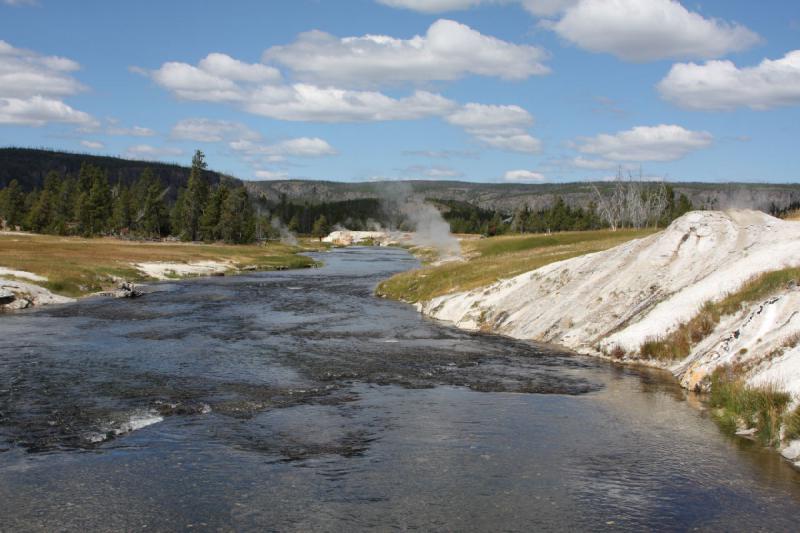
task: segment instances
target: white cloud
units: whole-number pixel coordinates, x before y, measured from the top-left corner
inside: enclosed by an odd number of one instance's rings
[[[578,2],[580,0],[519,0],[523,7],[535,16],[552,16],[560,13]]]
[[[10,124],[30,126],[42,126],[48,123],[53,122],[80,124],[90,124],[94,122],[91,116],[86,113],[76,110],[59,100],[38,96],[34,96],[26,99],[0,97],[0,124]]]
[[[279,71],[273,67],[261,64],[249,64],[235,59],[225,54],[217,53],[211,53],[198,64],[200,69],[212,75],[231,80],[255,83],[262,82],[279,82],[282,77]]]
[[[668,74],[658,85],[658,89],[663,98],[685,108],[700,110],[729,110],[739,107],[747,107],[757,110],[764,110],[776,107],[800,104],[800,50],[794,50],[786,54],[783,58],[775,60],[764,59],[758,66],[739,68],[731,61],[709,61],[702,65],[691,63],[680,63],[673,66]]]
[[[512,170],[505,172],[504,177],[504,181],[532,181],[541,182],[546,180],[546,178],[543,174],[536,172],[528,170],[524,170]]]
[[[81,139],[80,144],[86,148],[94,150],[99,150],[104,148],[105,147],[104,143],[97,141],[86,140],[82,140]]]
[[[200,142],[220,142],[227,139],[246,140],[256,140],[260,138],[260,135],[242,123],[223,120],[215,120],[203,118],[192,118],[180,120],[172,129],[171,137],[178,140],[188,140]]]
[[[183,150],[173,147],[158,147],[146,144],[140,144],[129,147],[126,152],[127,157],[134,159],[158,159],[179,156],[184,154]]]
[[[256,178],[267,180],[284,180],[289,178],[288,172],[282,171],[257,170],[254,174]]]
[[[167,62],[158,69],[149,73],[153,80],[160,85],[173,91],[178,98],[188,100],[218,102],[233,102],[242,100],[245,96],[238,85],[233,81],[208,72],[199,68],[185,63],[175,62]]]
[[[483,143],[502,150],[526,153],[538,153],[541,149],[541,142],[527,133],[526,129],[533,125],[533,117],[521,107],[512,105],[488,105],[473,103],[469,103],[446,117],[447,122],[460,127]]]
[[[713,141],[713,137],[710,133],[702,131],[691,131],[676,125],[660,125],[651,127],[642,126],[613,134],[602,134],[595,137],[581,139],[577,147],[580,152],[597,156],[614,161],[670,161],[679,159],[693,151],[709,147]]]
[[[274,144],[261,144],[247,140],[240,140],[234,141],[229,144],[234,151],[246,153],[250,155],[283,156],[308,157],[318,157],[336,155],[336,150],[328,143],[324,139],[316,138],[302,137],[281,141]]]
[[[578,0],[376,0],[380,3],[392,7],[407,9],[425,13],[440,13],[470,9],[481,5],[496,4],[518,3],[534,15],[541,16],[550,16],[556,14]]]
[[[457,104],[439,95],[425,91],[416,91],[412,95],[401,98],[393,98],[379,92],[369,91],[354,91],[329,87],[325,88],[307,84],[296,84],[289,86],[264,86],[252,93],[243,108],[251,113],[277,119],[291,121],[348,122],[407,120],[442,115],[453,109]]]
[[[118,136],[147,137],[153,136],[157,135],[155,131],[149,128],[138,126],[134,126],[129,128],[114,126],[110,126],[106,131],[107,135]]]
[[[412,10],[425,13],[438,13],[470,9],[479,5],[492,2],[489,0],[377,0],[378,3],[392,7]]]
[[[4,4],[12,6],[23,6],[27,5],[32,6],[38,5],[37,0],[3,0]]]
[[[80,68],[76,62],[66,58],[55,56],[44,56],[31,51],[17,48],[0,39],[0,124],[12,124],[32,126],[41,126],[51,122],[61,122],[88,125],[95,122],[89,114],[73,109],[61,99],[86,89],[70,73]]]
[[[571,160],[570,164],[575,167],[583,169],[596,170],[607,170],[618,167],[618,163],[601,159],[590,159],[579,156]]]
[[[560,20],[545,25],[568,41],[588,51],[609,53],[628,61],[646,61],[671,58],[712,58],[748,48],[761,40],[758,35],[741,25],[703,16],[688,10],[675,0],[582,0],[569,8]]]
[[[406,40],[383,35],[338,38],[322,31],[313,31],[301,34],[294,43],[283,46],[275,46],[264,52],[264,62],[276,62],[290,69],[301,80],[324,85],[334,85],[340,87],[371,87],[408,82],[422,82],[458,79],[471,74],[517,80],[548,73],[549,69],[541,63],[548,55],[537,47],[513,44],[481,33],[467,26],[451,20],[438,20],[431,25],[424,36],[416,36]]]
[[[457,104],[439,95],[425,91],[417,91],[406,97],[394,98],[378,92],[349,90],[302,83],[291,84],[251,83],[222,77],[198,67],[184,63],[168,62],[155,71],[143,71],[157,83],[180,99],[232,104],[250,113],[271,118],[290,121],[351,122],[418,119],[423,117],[443,115],[453,110]]]

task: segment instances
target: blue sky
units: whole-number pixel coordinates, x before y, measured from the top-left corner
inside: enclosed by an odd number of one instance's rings
[[[188,163],[195,147],[205,151],[211,167],[245,179],[307,178],[352,181],[383,179],[459,179],[471,181],[557,182],[608,178],[620,168],[672,180],[794,182],[800,177],[800,2],[787,0],[677,2],[673,0],[378,0],[206,1],[137,2],[0,0],[0,145],[31,146]]]

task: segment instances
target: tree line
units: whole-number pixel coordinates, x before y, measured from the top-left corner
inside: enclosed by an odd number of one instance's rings
[[[536,233],[626,228],[663,227],[695,207],[685,194],[677,194],[670,185],[663,183],[651,183],[617,180],[613,185],[610,192],[603,193],[595,187],[593,197],[585,207],[571,206],[559,195],[554,196],[548,207],[536,210],[523,206],[510,213],[484,209],[466,202],[435,200],[454,233],[475,233],[490,236],[512,233]]]
[[[338,225],[353,230],[367,230],[385,226],[410,229],[377,198],[315,203],[292,203],[284,193],[276,203],[263,196],[252,198],[244,186],[222,180],[212,185],[206,175],[207,166],[204,154],[198,150],[194,156],[186,185],[175,190],[166,185],[147,167],[129,186],[121,181],[111,185],[106,170],[84,162],[77,175],[62,176],[55,172],[48,173],[41,188],[27,192],[13,179],[0,192],[0,217],[8,227],[43,233],[86,236],[114,235],[123,237],[153,239],[169,237],[190,241],[249,243],[257,240],[284,239],[293,233],[323,237]],[[585,207],[569,205],[561,196],[554,196],[548,207],[536,210],[525,206],[511,212],[487,209],[465,202],[431,199],[455,233],[476,233],[490,236],[511,233],[532,233],[664,226],[694,207],[685,194],[677,194],[669,184],[618,180],[603,192],[594,186],[594,197]]]
[[[153,239],[171,236],[186,241],[223,241],[231,243],[247,243],[255,240],[257,232],[256,216],[247,190],[242,186],[230,186],[223,181],[211,187],[203,174],[207,167],[203,152],[197,151],[193,158],[192,167],[186,187],[180,187],[175,201],[169,201],[170,188],[166,186],[147,167],[129,187],[121,182],[111,185],[107,171],[85,162],[76,176],[62,176],[53,171],[47,174],[41,188],[26,193],[15,179],[0,191],[0,216],[8,227],[41,233],[90,237],[111,235]]]

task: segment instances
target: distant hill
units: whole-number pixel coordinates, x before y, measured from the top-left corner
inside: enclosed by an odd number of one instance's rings
[[[535,210],[549,206],[555,195],[562,196],[571,206],[586,206],[594,197],[594,185],[604,190],[611,186],[607,183],[552,183],[540,184],[480,183],[449,181],[344,182],[299,180],[267,181],[244,181],[218,172],[208,171],[205,175],[211,184],[224,180],[238,184],[243,182],[253,194],[276,205],[284,194],[289,202],[314,204],[373,198],[393,198],[401,195],[424,199],[434,199],[468,203],[489,210],[498,210],[509,213],[521,206],[526,205]],[[145,168],[149,168],[173,191],[186,183],[190,169],[180,165],[157,162],[149,162],[112,157],[24,148],[0,148],[0,188],[5,187],[11,179],[17,179],[25,190],[41,187],[48,172],[55,171],[61,175],[78,174],[82,163],[86,162],[105,169],[112,184],[120,180],[128,184],[137,178]],[[791,204],[800,204],[800,184],[730,183],[679,183],[671,183],[677,194],[686,194],[694,206],[721,209],[732,207],[754,208],[769,211],[772,206],[782,210]]]
[[[150,168],[157,177],[173,191],[187,182],[190,168],[178,165],[159,162],[132,160],[114,157],[24,148],[0,148],[0,188],[5,187],[12,179],[16,179],[25,191],[43,187],[45,176],[53,170],[62,176],[78,174],[83,163],[88,163],[101,168],[108,172],[109,180],[112,185],[120,181],[128,185],[138,178],[145,168]],[[206,171],[206,177],[211,184],[224,180],[240,183],[236,178],[212,171]]]
[[[412,181],[348,183],[324,181],[286,180],[276,181],[244,182],[253,193],[266,196],[270,201],[278,201],[284,193],[289,201],[314,203],[369,198],[391,197],[400,194],[410,194],[414,197],[465,202],[485,209],[512,212],[518,207],[526,205],[534,210],[549,207],[555,195],[562,196],[569,205],[585,207],[595,197],[594,186],[607,191],[612,185],[606,182],[590,183],[586,182],[533,184],[481,183],[450,181]],[[800,184],[730,183],[691,183],[677,182],[670,184],[677,194],[685,194],[695,207],[722,209],[735,207],[760,209],[768,212],[772,206],[782,210],[791,204],[800,202]]]

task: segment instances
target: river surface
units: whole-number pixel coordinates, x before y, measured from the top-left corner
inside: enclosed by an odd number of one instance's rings
[[[393,249],[350,248],[319,255],[324,268],[154,284],[143,299],[128,301],[89,299],[73,304],[0,317],[0,531],[241,530],[273,531],[440,530],[542,531],[547,530],[797,530],[800,513],[800,476],[775,454],[721,434],[694,397],[688,396],[664,373],[624,368],[529,343],[463,332],[421,317],[411,306],[372,297],[376,282],[417,264],[407,253]]]

